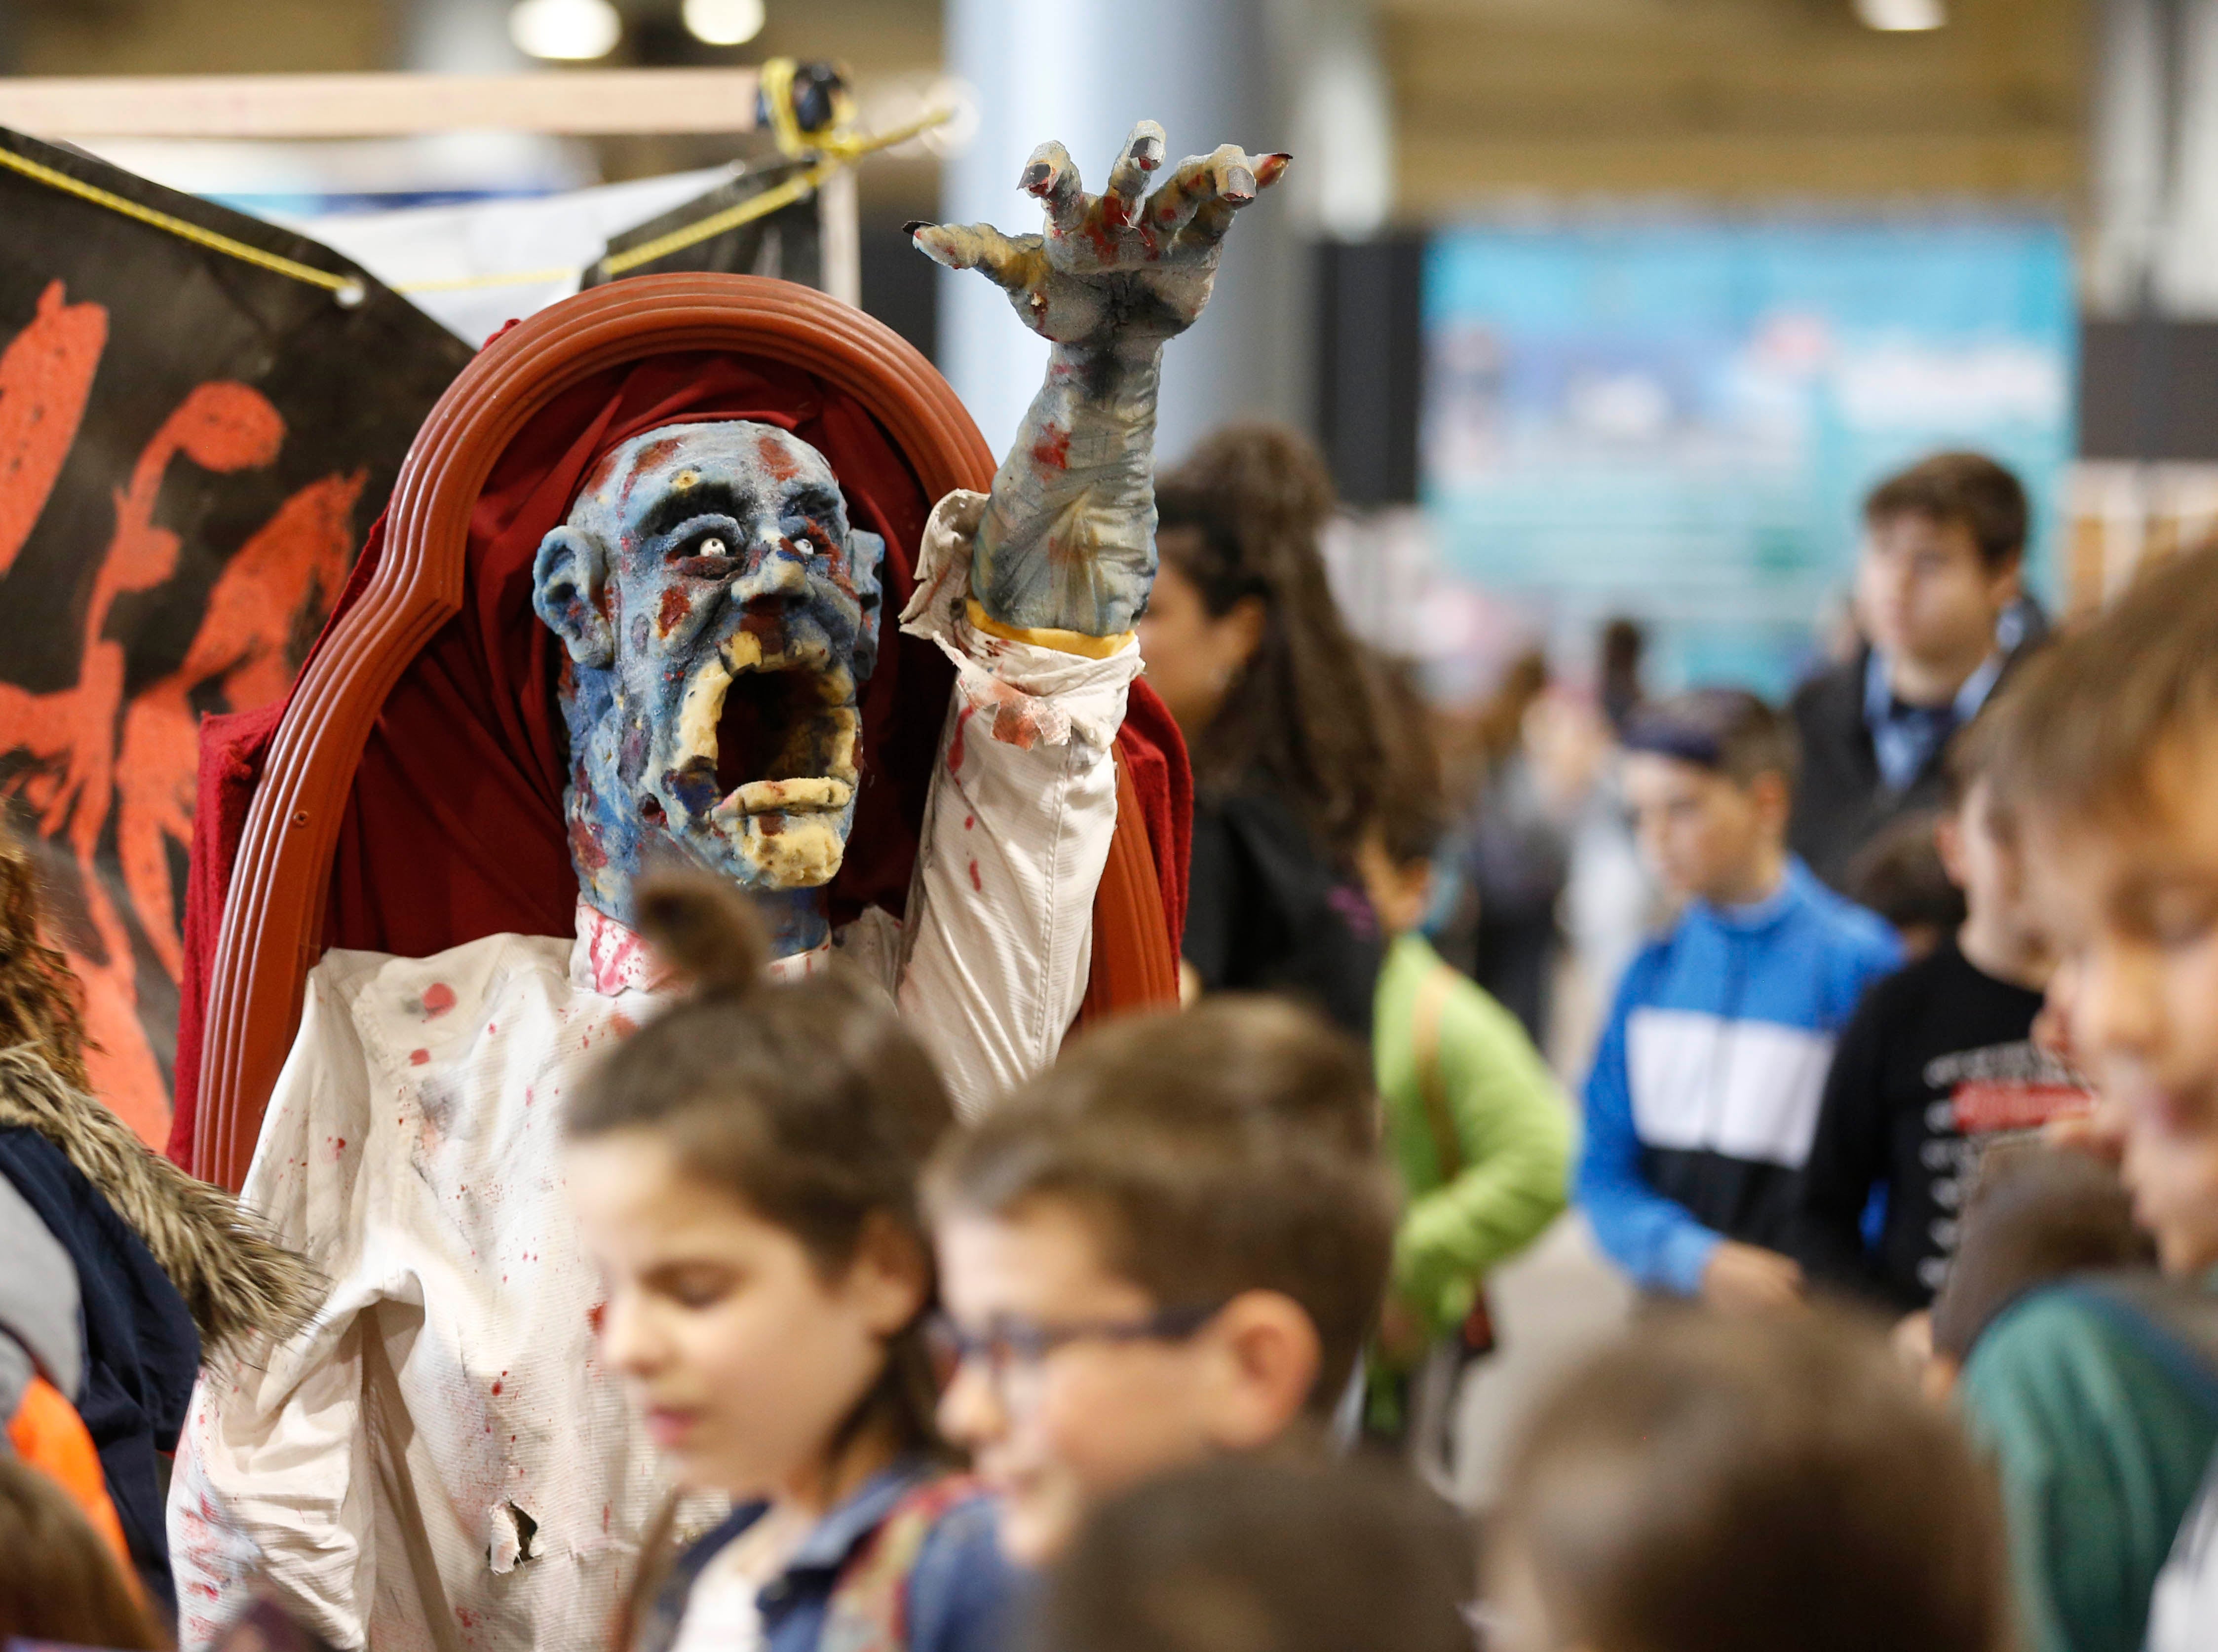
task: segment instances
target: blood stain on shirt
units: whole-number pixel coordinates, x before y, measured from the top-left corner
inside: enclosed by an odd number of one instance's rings
[[[452,1010],[457,1002],[457,996],[452,986],[443,982],[435,982],[425,989],[421,997],[421,1009],[427,1018],[440,1016]]]
[[[428,1064],[430,1058],[428,1049],[419,1048],[411,1051],[409,1061],[412,1066],[423,1066]]]
[[[965,736],[968,724],[976,713],[975,708],[965,706],[958,713],[956,727],[949,746],[948,767],[951,774],[959,774],[963,764],[965,753]]]

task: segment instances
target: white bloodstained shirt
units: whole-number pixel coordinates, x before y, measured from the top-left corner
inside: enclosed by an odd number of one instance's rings
[[[298,1036],[270,1104],[244,1197],[326,1274],[331,1289],[313,1323],[285,1345],[201,1377],[177,1457],[168,1515],[185,1652],[208,1645],[257,1585],[334,1646],[395,1652],[604,1648],[646,1523],[664,1491],[649,1444],[596,1347],[599,1283],[577,1248],[561,1173],[562,1106],[601,1051],[656,1010],[655,981],[636,936],[583,906],[573,940],[500,934],[423,960],[335,950],[310,973]],[[905,629],[936,639],[959,668],[930,798],[907,930],[874,912],[842,932],[839,948],[893,993],[967,1115],[1051,1061],[1086,988],[1093,902],[1116,821],[1112,742],[1139,656],[1131,639],[1100,659],[989,635],[971,624],[964,599],[978,496],[952,495],[934,511]],[[813,972],[829,950],[780,962],[787,975]]]

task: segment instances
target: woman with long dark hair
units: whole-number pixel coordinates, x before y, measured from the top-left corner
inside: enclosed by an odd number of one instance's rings
[[[1190,748],[1197,789],[1191,900],[1182,951],[1199,988],[1285,990],[1306,997],[1351,1030],[1367,1035],[1382,944],[1354,866],[1383,769],[1382,750],[1357,647],[1334,603],[1319,541],[1336,504],[1323,459],[1305,438],[1280,426],[1231,426],[1211,436],[1156,485],[1160,571],[1139,632],[1147,675],[1178,721]]]

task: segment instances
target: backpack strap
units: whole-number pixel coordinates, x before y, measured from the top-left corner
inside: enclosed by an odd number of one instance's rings
[[[2079,1275],[2060,1287],[2127,1335],[2197,1400],[2212,1416],[2218,1417],[2218,1295],[2196,1285],[2169,1280],[2151,1269]]]
[[[940,1520],[959,1506],[986,1495],[982,1483],[970,1476],[947,1476],[928,1482],[905,1494],[843,1568],[832,1590],[816,1645],[818,1652],[905,1652],[909,1644],[909,1587],[912,1574],[929,1536]]]
[[[1413,1037],[1418,1085],[1443,1184],[1456,1180],[1465,1168],[1460,1135],[1455,1125],[1441,1067],[1441,1021],[1447,1001],[1459,977],[1453,967],[1443,962],[1437,964],[1419,985],[1413,1012]]]

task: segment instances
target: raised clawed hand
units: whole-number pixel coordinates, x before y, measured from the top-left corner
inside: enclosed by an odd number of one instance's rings
[[[1155,572],[1153,447],[1162,343],[1190,327],[1210,300],[1224,238],[1236,214],[1284,173],[1287,155],[1252,156],[1231,144],[1181,163],[1150,196],[1143,191],[1166,152],[1163,128],[1149,120],[1134,127],[1101,195],[1089,195],[1063,145],[1048,142],[1034,152],[1019,183],[1045,207],[1044,233],[1011,238],[987,225],[908,226],[918,245],[942,265],[982,270],[1006,291],[1025,324],[1052,343],[1046,375],[997,472],[976,538],[971,589],[989,620],[1019,628],[1114,638],[1128,631],[1145,603]]]
[[[1044,233],[1012,237],[986,225],[910,225],[914,242],[936,262],[953,269],[980,269],[1004,289],[1026,325],[1055,343],[1085,350],[1150,352],[1193,324],[1209,299],[1224,236],[1236,213],[1281,176],[1290,158],[1283,153],[1252,156],[1231,144],[1180,163],[1151,195],[1142,196],[1148,179],[1162,164],[1167,138],[1159,123],[1143,120],[1133,128],[1101,194],[1089,195],[1063,145],[1045,142],[1032,152],[1019,185],[1042,202],[1047,217]]]

